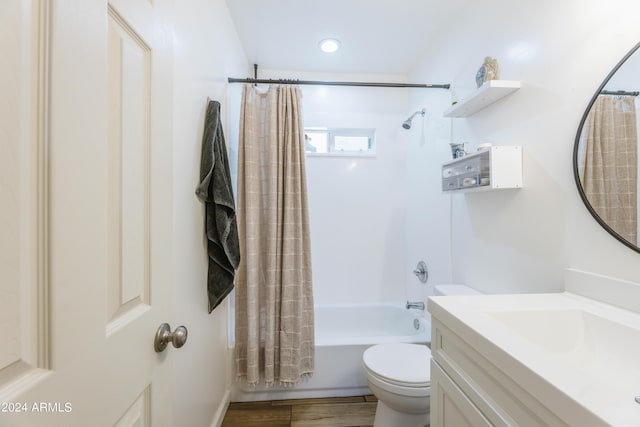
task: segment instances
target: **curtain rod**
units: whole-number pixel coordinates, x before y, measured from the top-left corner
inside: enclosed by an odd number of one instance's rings
[[[608,95],[629,96],[639,96],[640,92],[638,91],[622,91],[624,90],[616,91],[612,91],[602,90],[599,94]]]
[[[231,83],[269,84],[282,84],[305,85],[347,86],[370,87],[408,88],[425,88],[448,89],[450,88],[450,84],[422,84],[400,83],[386,83],[364,82],[349,82],[327,81],[315,81],[288,79],[281,79],[277,80],[269,79],[244,78],[244,79],[230,77],[227,82]]]

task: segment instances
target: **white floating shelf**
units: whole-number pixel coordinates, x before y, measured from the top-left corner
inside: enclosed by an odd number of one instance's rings
[[[521,81],[495,80],[490,80],[485,83],[466,99],[459,102],[444,112],[444,117],[452,117],[457,118],[470,116],[491,104],[521,88]]]

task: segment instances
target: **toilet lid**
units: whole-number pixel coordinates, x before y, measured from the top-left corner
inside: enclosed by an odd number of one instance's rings
[[[418,344],[396,343],[374,345],[363,352],[363,364],[374,374],[393,383],[399,383],[414,386],[425,386],[429,385],[430,377],[430,351],[427,346]]]

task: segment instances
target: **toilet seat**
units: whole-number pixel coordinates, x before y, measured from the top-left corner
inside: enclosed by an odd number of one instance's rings
[[[404,389],[419,388],[428,388],[430,384],[430,351],[427,346],[418,344],[398,343],[389,343],[376,345],[369,348],[363,353],[363,364],[370,375],[379,381],[397,386]]]

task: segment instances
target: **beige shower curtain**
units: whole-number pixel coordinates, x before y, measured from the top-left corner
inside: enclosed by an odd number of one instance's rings
[[[301,112],[301,90],[293,86],[271,86],[264,94],[251,85],[244,85],[240,126],[238,172],[238,228],[242,258],[237,272],[235,303],[235,356],[237,376],[254,386],[263,381],[268,386],[273,384],[296,385],[303,377],[314,373],[314,325],[309,228],[305,171],[304,140]]]
[[[596,100],[590,112],[585,125],[583,162],[580,166],[580,174],[582,186],[591,205],[601,218],[615,231],[627,241],[637,245],[637,217],[638,149],[635,101],[633,97],[621,96],[600,95]]]

